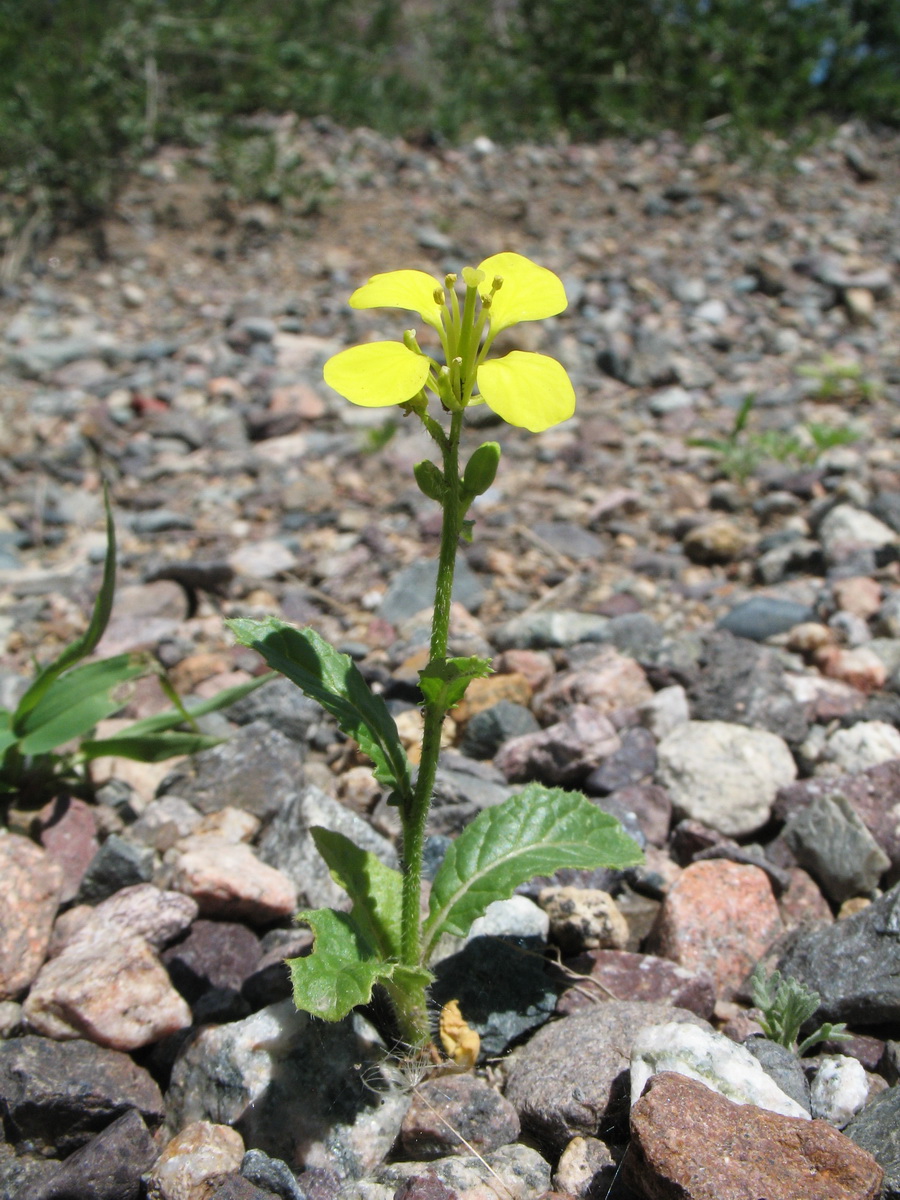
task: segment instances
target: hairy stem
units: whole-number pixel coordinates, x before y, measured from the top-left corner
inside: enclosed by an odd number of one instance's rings
[[[442,727],[446,711],[440,703],[427,702],[424,706],[424,728],[422,750],[414,796],[404,821],[403,840],[403,879],[401,929],[401,961],[408,966],[419,966],[421,954],[421,928],[420,905],[424,837],[438,763]],[[444,505],[440,552],[432,626],[430,655],[432,663],[447,657],[451,598],[461,518],[459,470],[459,446],[462,424],[462,412],[453,412],[448,439],[442,449],[446,489]],[[405,1027],[403,1034],[418,1043],[422,1036],[424,1012],[397,1013]],[[427,1041],[427,1018],[423,1025]],[[424,1010],[424,989],[420,1003]]]

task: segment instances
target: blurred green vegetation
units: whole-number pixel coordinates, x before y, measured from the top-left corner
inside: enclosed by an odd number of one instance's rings
[[[726,124],[743,138],[762,130],[787,134],[810,121],[858,116],[872,122],[900,123],[900,0],[517,0],[268,0],[0,0],[0,185],[8,193],[36,198],[56,217],[88,219],[104,212],[127,165],[159,142],[204,143],[234,136],[234,117],[265,111],[329,116],[343,124],[365,124],[387,133],[452,140],[482,132],[498,139],[547,136],[563,128],[576,137],[616,134],[640,136],[665,127],[693,134],[709,123]]]

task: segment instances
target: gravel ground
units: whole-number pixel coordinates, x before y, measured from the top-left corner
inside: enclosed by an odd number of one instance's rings
[[[895,405],[900,389],[898,138],[853,127],[774,166],[731,161],[715,140],[497,147],[484,138],[459,149],[426,149],[364,131],[278,119],[265,129],[295,163],[281,207],[235,200],[198,153],[164,149],[133,179],[102,232],[60,235],[4,290],[0,377],[0,703],[11,703],[33,656],[50,656],[84,627],[103,554],[101,476],[110,481],[120,543],[119,597],[104,650],[152,649],[184,694],[209,695],[260,670],[254,656],[230,644],[221,617],[273,613],[314,627],[348,652],[389,699],[412,754],[419,734],[414,700],[440,516],[411,481],[428,441],[390,410],[357,410],[324,387],[320,366],[332,352],[369,337],[398,337],[405,314],[348,310],[348,293],[375,271],[417,266],[440,276],[505,248],[525,253],[562,276],[571,304],[559,319],[509,331],[507,348],[542,349],[565,362],[579,394],[575,418],[539,436],[477,420],[466,437],[499,439],[504,457],[460,563],[455,652],[492,654],[498,672],[454,714],[432,825],[434,856],[470,816],[529,779],[582,788],[643,842],[648,863],[635,871],[560,878],[527,888],[476,938],[441,964],[435,998],[458,999],[485,1047],[479,1074],[417,1085],[392,1083],[367,1027],[297,1026],[279,962],[309,944],[288,922],[298,905],[336,902],[337,892],[310,848],[310,824],[343,828],[395,862],[397,829],[365,766],[307,705],[279,692],[208,724],[231,739],[193,764],[142,769],[115,763],[100,805],[15,818],[1,845],[15,903],[0,941],[0,1092],[7,1122],[0,1177],[10,1196],[258,1196],[470,1196],[489,1185],[525,1198],[553,1189],[580,1197],[798,1196],[810,1162],[830,1163],[815,1196],[876,1196],[897,1186],[895,886],[900,876],[900,496]],[[774,1106],[728,1056],[754,1031],[745,976],[766,955],[820,992],[819,1020],[846,1021],[855,1036],[793,1101],[784,1063]],[[736,1098],[761,1115],[745,1183],[727,1165]],[[709,1060],[726,1108],[713,1114],[681,1067]],[[628,1065],[651,1085],[628,1121],[621,1082]],[[694,440],[727,440],[747,396],[756,397],[744,432],[720,454]],[[71,1098],[86,1076],[104,1093],[89,1121]],[[139,685],[126,712],[139,717],[163,707],[161,693]],[[804,1150],[781,1125],[814,1113]],[[448,1122],[488,1161],[460,1155]],[[363,1085],[367,1069],[379,1076],[380,1107]],[[547,945],[566,967],[544,970]],[[302,1094],[308,1124],[290,1106]]]

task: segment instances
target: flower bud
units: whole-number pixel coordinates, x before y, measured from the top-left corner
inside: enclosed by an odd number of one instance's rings
[[[436,465],[430,460],[423,460],[415,465],[413,469],[415,479],[419,488],[425,496],[439,503],[443,502],[445,489],[444,478],[442,473]]]
[[[495,442],[487,442],[478,447],[473,453],[465,469],[462,482],[464,492],[472,497],[482,494],[488,490],[494,482],[499,464],[501,453],[501,446]]]

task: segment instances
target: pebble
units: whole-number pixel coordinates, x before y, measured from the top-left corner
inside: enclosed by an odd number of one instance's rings
[[[895,1021],[900,1015],[900,952],[893,930],[900,914],[900,885],[896,885],[881,897],[860,911],[827,927],[802,931],[779,958],[778,967],[784,974],[793,976],[819,994],[820,1000],[815,1019],[866,1026]]]
[[[610,720],[595,709],[584,704],[575,704],[568,712],[567,717],[538,732],[521,735],[506,741],[494,757],[494,763],[509,782],[519,783],[536,779],[548,785],[577,785],[606,758],[621,749],[621,740]]]
[[[871,895],[891,863],[848,800],[841,795],[822,794],[813,798],[807,806],[791,814],[783,829],[783,837],[800,865],[808,870],[820,885],[824,893],[837,905],[854,896]]]
[[[865,1069],[856,1059],[843,1055],[828,1054],[820,1056],[810,1090],[812,1115],[816,1118],[825,1120],[838,1128],[843,1128],[865,1105],[869,1097],[869,1087]]]
[[[747,1049],[720,1033],[679,1023],[665,1023],[644,1027],[633,1041],[630,1070],[631,1104],[635,1105],[644,1093],[648,1080],[664,1072],[673,1072],[701,1083],[714,1092],[740,1105],[752,1106],[786,1116],[809,1120],[810,1113],[782,1090]]]
[[[690,1011],[707,1020],[712,1018],[716,999],[714,985],[709,976],[693,972],[665,958],[615,949],[592,949],[565,961],[566,970],[577,974],[577,981],[560,996],[556,1008],[558,1013],[564,1015],[608,999],[665,1002]]]
[[[677,728],[660,742],[657,748],[657,781],[668,790],[677,813],[701,821],[728,837],[754,833],[767,821],[778,789],[793,781],[797,773],[796,764],[785,742],[775,734],[723,721],[691,720]]]
[[[32,983],[46,956],[63,885],[63,872],[41,849],[28,839],[4,832],[0,837],[0,870],[6,890],[6,902],[0,921],[0,1000],[14,1000]]]
[[[654,1077],[631,1113],[632,1151],[624,1167],[626,1182],[640,1193],[666,1199],[677,1195],[689,1200],[733,1200],[763,1194],[770,1200],[793,1200],[813,1188],[817,1200],[876,1200],[884,1174],[872,1156],[847,1144],[849,1140],[826,1124],[773,1113],[752,1106],[736,1104],[696,1081],[668,1071]]]
[[[717,995],[730,998],[739,990],[744,978],[783,930],[779,911],[767,875],[759,868],[718,859],[696,862],[687,867],[668,889],[650,940],[653,951],[693,971],[709,975],[715,982]]]
[[[517,1140],[520,1130],[519,1118],[511,1103],[481,1079],[464,1074],[447,1076],[422,1083],[415,1092],[400,1129],[400,1142],[406,1157],[421,1161],[442,1157],[447,1154],[471,1154],[473,1149],[483,1155]]]
[[[537,902],[548,915],[551,937],[566,955],[580,954],[584,950],[606,948],[616,950],[623,950],[629,941],[629,929],[627,921],[610,895],[599,889],[564,887],[541,888]]]
[[[509,1066],[505,1093],[518,1112],[524,1130],[559,1152],[576,1136],[592,1136],[628,1102],[621,1089],[622,1074],[628,1070],[634,1039],[645,1025],[670,1021],[707,1025],[697,1015],[670,1005],[647,1002],[612,1000],[573,1014],[543,1028],[515,1053]]]
[[[217,1178],[240,1168],[244,1154],[244,1145],[239,1133],[228,1125],[199,1121],[188,1126],[170,1140],[146,1178],[147,1200],[176,1200],[210,1192]]]

